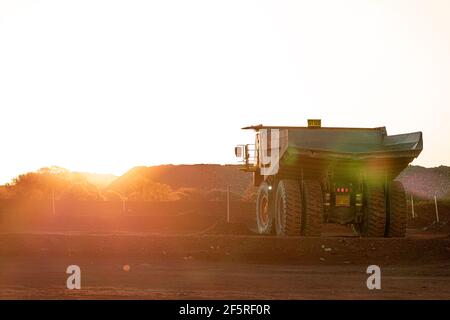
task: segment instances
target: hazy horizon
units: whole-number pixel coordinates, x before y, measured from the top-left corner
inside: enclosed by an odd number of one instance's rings
[[[253,133],[240,130],[244,126],[254,124],[304,126],[308,118],[321,118],[324,126],[347,127],[386,127],[389,134],[423,131],[425,149],[412,164],[430,167],[450,164],[450,127],[447,122],[450,114],[450,1],[354,1],[198,1],[109,1],[97,0],[72,2],[44,0],[40,1],[0,1],[0,134],[2,138],[2,163],[0,167],[0,184],[8,182],[15,176],[47,166],[56,165],[78,172],[108,173],[120,175],[137,165],[216,163],[235,164],[233,148],[236,144],[253,142]]]
[[[68,168],[64,168],[59,166],[46,166],[41,168],[37,168],[36,170],[30,172],[35,172],[40,169],[44,168],[53,167],[59,167],[67,170],[74,173],[86,174],[99,175],[109,175],[118,178],[126,173],[132,169],[138,167],[148,167],[171,166],[185,166],[208,165],[220,165],[224,166],[231,165],[240,165],[236,163],[222,163],[224,164],[216,163],[196,163],[188,164],[182,163],[178,164],[168,163],[163,164],[149,165],[137,165],[133,166],[121,173],[117,174],[106,172],[101,172],[79,171],[75,171]],[[12,182],[12,179],[18,176],[18,175],[28,173],[28,172],[22,172],[7,181],[0,181],[0,185],[4,185],[4,184]],[[439,167],[439,166],[431,167],[421,166],[425,168],[430,169]],[[419,165],[411,164],[415,166],[420,166]],[[445,165],[440,165],[441,167]]]

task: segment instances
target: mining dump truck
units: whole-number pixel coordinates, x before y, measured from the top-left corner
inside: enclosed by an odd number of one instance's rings
[[[406,229],[407,207],[404,186],[398,181],[394,180],[405,167],[419,155],[423,148],[422,133],[418,132],[395,135],[388,135],[385,127],[371,128],[354,128],[322,127],[320,119],[310,119],[307,127],[270,126],[259,125],[242,128],[255,130],[256,134],[255,145],[238,145],[235,149],[235,154],[242,161],[242,170],[253,173],[254,185],[258,187],[256,205],[256,217],[257,227],[260,234],[275,234],[279,236],[320,236],[323,223],[333,223],[351,226],[355,232],[364,237],[404,237]]]

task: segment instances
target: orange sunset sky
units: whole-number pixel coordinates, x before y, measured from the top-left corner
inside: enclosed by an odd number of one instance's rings
[[[5,183],[18,174],[45,166],[58,165],[72,170],[120,174],[134,166],[168,163],[234,163],[233,145],[252,142],[252,133],[241,131],[241,127],[249,124],[306,125],[306,118],[321,118],[324,126],[386,126],[389,134],[417,131],[424,132],[424,150],[414,164],[429,166],[450,165],[450,18],[450,1],[347,1],[98,1],[2,1],[0,5],[0,122],[1,152],[0,183]]]

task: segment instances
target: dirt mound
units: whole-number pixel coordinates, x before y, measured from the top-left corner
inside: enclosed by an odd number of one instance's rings
[[[450,203],[446,202],[438,202],[439,223],[437,222],[435,205],[433,201],[422,201],[414,205],[415,218],[412,218],[411,211],[411,207],[408,208],[408,228],[421,230],[434,233],[445,233],[450,234]]]
[[[53,215],[50,201],[29,201],[25,202],[10,200],[0,200],[0,231],[5,232],[73,231],[94,232],[141,232],[186,233],[201,232],[219,221],[225,221],[227,206],[226,201],[139,201],[126,203],[126,212],[123,212],[123,203],[115,201],[56,201],[56,211]],[[248,214],[254,210],[254,204],[244,202],[230,201],[230,213],[232,222],[250,224],[253,220],[253,214]]]
[[[156,183],[166,185],[175,190],[182,188],[193,188],[201,190],[226,190],[227,185],[232,185],[232,191],[242,195],[252,182],[252,175],[241,173],[239,165],[200,164],[194,165],[165,165],[145,167],[146,166],[135,167],[131,169],[123,175],[112,182],[108,188],[118,191],[123,194],[127,194],[134,191],[136,187],[142,179]]]
[[[425,231],[429,231],[435,233],[445,233],[450,235],[450,226],[449,221],[447,221],[442,223],[443,222],[436,223],[438,222],[434,222],[429,226],[424,228]]]

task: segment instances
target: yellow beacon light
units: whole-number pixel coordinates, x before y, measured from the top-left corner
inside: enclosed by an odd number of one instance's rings
[[[307,120],[308,124],[308,127],[311,128],[320,128],[321,126],[321,119],[309,119]]]

